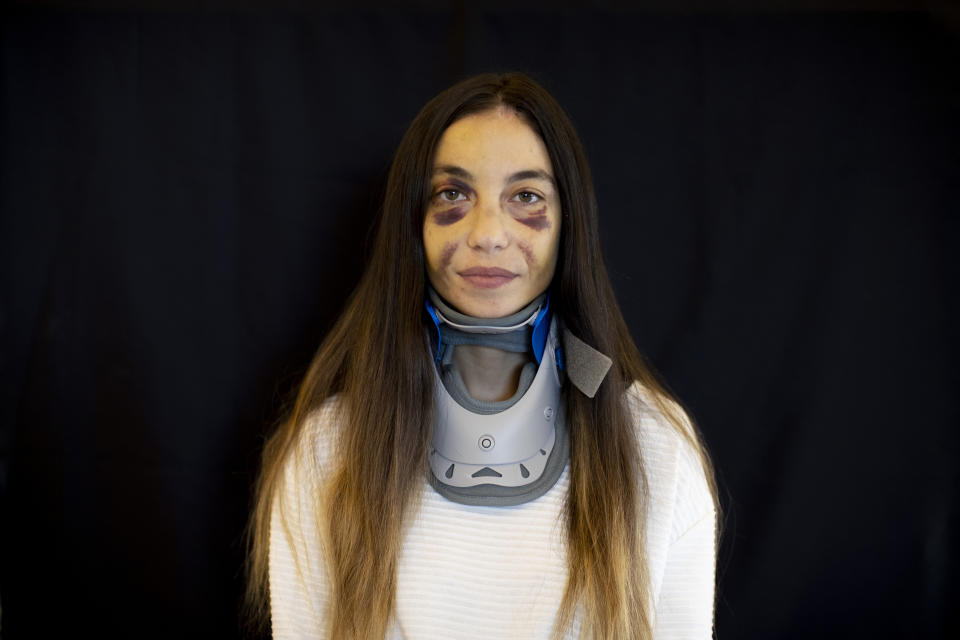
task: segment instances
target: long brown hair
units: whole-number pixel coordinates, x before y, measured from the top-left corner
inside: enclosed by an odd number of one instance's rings
[[[613,367],[593,399],[565,383],[566,418],[570,441],[570,490],[565,504],[568,579],[554,632],[558,637],[581,608],[585,633],[596,638],[648,638],[651,634],[651,602],[644,546],[646,483],[632,416],[623,398],[629,386],[638,381],[670,422],[700,452],[709,481],[714,477],[693,426],[660,384],[636,348],[619,309],[600,252],[597,206],[585,154],[570,120],[546,90],[523,74],[480,74],[448,88],[424,106],[403,137],[390,170],[378,228],[368,265],[344,312],[316,353],[290,411],[265,446],[249,533],[248,602],[262,623],[268,616],[268,554],[271,511],[282,489],[283,469],[303,442],[306,418],[336,394],[341,417],[335,437],[338,462],[319,494],[316,507],[331,594],[326,613],[327,631],[334,638],[383,638],[394,611],[397,569],[403,530],[425,484],[432,424],[434,371],[424,323],[425,265],[422,232],[435,148],[444,129],[463,116],[504,106],[514,109],[544,141],[554,170],[563,214],[557,270],[551,285],[552,303],[561,322],[575,335],[613,359]]]

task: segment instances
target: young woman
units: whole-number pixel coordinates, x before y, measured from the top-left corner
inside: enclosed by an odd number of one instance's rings
[[[250,599],[277,638],[704,638],[712,633],[717,495],[709,462],[690,420],[659,384],[637,350],[618,308],[600,253],[596,202],[585,156],[569,119],[545,90],[523,74],[485,74],[459,83],[432,99],[412,122],[395,155],[371,260],[345,311],[314,357],[291,412],[266,445],[251,526]]]

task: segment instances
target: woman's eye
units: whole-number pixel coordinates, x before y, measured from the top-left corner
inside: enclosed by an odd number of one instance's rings
[[[448,202],[454,202],[463,199],[464,195],[462,192],[454,189],[447,189],[439,192],[439,196],[441,200]]]
[[[521,203],[526,204],[533,204],[539,202],[541,198],[539,195],[532,192],[520,192],[515,196]]]

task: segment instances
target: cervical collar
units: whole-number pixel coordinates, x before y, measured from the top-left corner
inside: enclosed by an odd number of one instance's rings
[[[472,318],[453,310],[431,289],[426,308],[436,328],[436,360],[446,376],[447,385],[436,370],[436,400],[429,480],[436,490],[449,499],[466,504],[513,505],[535,499],[551,488],[567,463],[568,445],[562,415],[561,372],[558,363],[560,353],[556,322],[550,317],[548,297],[542,296],[521,311],[506,318],[490,320]],[[518,396],[501,403],[482,403],[469,396],[451,362],[453,348],[461,344],[481,344],[513,351],[531,351],[539,366],[532,380],[522,374]],[[529,343],[524,345],[518,339],[529,335]],[[452,384],[459,402],[448,389]],[[529,385],[524,389],[524,376]]]
[[[489,319],[478,319],[458,312],[444,302],[432,287],[428,287],[429,298],[426,302],[426,309],[435,326],[436,346],[434,351],[436,363],[441,361],[445,346],[440,325],[446,325],[465,333],[485,335],[504,335],[523,331],[529,326],[533,328],[530,345],[537,363],[541,362],[550,325],[549,295],[541,294],[523,309],[505,318]]]

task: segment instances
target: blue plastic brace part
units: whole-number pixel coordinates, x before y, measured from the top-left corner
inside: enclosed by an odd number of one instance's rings
[[[548,292],[543,307],[538,314],[534,322],[531,341],[534,354],[537,364],[540,364],[548,335],[550,326],[550,313],[549,309],[550,305],[550,297]]]
[[[440,322],[435,309],[428,299],[426,299],[425,304],[426,310],[433,322],[436,330],[436,346],[434,352],[434,358],[436,363],[440,363],[442,340],[440,330]]]

